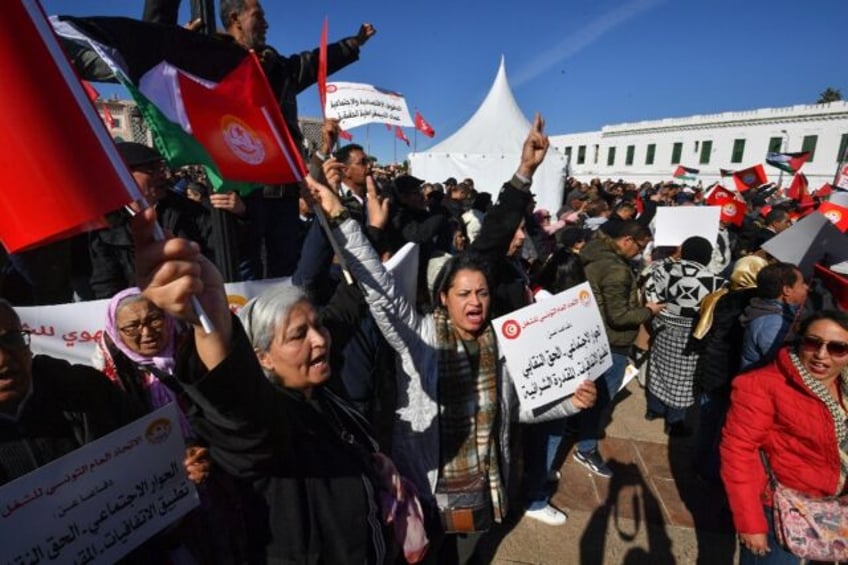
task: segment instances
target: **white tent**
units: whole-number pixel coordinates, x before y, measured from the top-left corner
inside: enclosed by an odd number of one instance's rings
[[[496,77],[486,98],[474,114],[461,128],[446,139],[428,150],[410,154],[411,174],[431,182],[442,182],[450,176],[461,180],[468,177],[473,179],[478,190],[492,193],[495,198],[503,183],[511,178],[519,165],[522,146],[531,125],[516,103],[507,79],[503,56]],[[566,159],[563,154],[550,147],[543,163],[535,173],[531,190],[536,196],[537,206],[546,208],[555,214],[562,202],[563,180]]]

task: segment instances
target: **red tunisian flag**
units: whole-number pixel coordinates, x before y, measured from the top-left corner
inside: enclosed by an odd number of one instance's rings
[[[735,171],[732,175],[737,188],[741,192],[757,187],[768,182],[768,180],[764,168],[762,164],[760,164],[741,170]]]
[[[407,146],[411,145],[409,140],[400,127],[401,126],[396,126],[395,129],[395,137],[400,140],[403,141]]]
[[[212,88],[208,88],[181,71],[177,71],[182,100],[192,128],[192,134],[207,151],[224,177],[269,184],[301,182],[306,173],[300,154],[290,135],[255,54],[251,54]]]
[[[722,205],[724,202],[736,200],[736,195],[731,191],[719,185],[715,185],[709,192],[708,196],[706,198],[706,205]]]
[[[4,3],[4,16],[0,21],[0,65],[3,69],[4,86],[0,93],[0,139],[15,140],[0,152],[0,205],[0,240],[9,252],[16,252],[91,229],[105,226],[104,215],[142,197],[137,187],[78,78],[66,57],[36,0],[14,0]],[[19,56],[23,45],[27,56]],[[56,112],[44,112],[44,108],[54,108]]]
[[[317,84],[322,117],[326,117],[325,107],[326,103],[327,77],[327,52],[328,30],[328,19],[325,17],[320,38],[319,49],[319,58]]]
[[[844,233],[848,230],[848,208],[834,204],[830,202],[824,202],[819,206],[817,210],[831,221],[838,229]]]
[[[420,131],[426,136],[431,138],[435,136],[435,131],[432,127],[423,117],[416,109],[414,121],[415,123],[415,128]]]

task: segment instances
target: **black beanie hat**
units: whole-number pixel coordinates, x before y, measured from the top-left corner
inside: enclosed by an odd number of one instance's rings
[[[711,262],[713,247],[711,243],[705,238],[698,236],[691,236],[684,241],[681,247],[681,259],[693,261],[705,266]]]

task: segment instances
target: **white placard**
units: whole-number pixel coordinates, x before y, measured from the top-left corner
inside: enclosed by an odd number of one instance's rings
[[[0,562],[13,564],[52,561],[59,563],[113,563],[198,505],[199,499],[195,487],[188,479],[184,470],[185,445],[181,434],[176,405],[172,403],[92,443],[86,445],[0,488]]]
[[[609,345],[597,303],[588,283],[582,283],[539,303],[535,303],[496,319],[492,323],[496,333],[501,354],[504,355],[522,407],[532,409],[546,405],[573,394],[581,382],[587,379],[594,380],[612,365]]]
[[[828,201],[839,206],[848,207],[848,192],[838,191],[834,192],[828,197]],[[848,185],[848,176],[846,176],[846,185]],[[845,189],[848,190],[848,187]]]
[[[415,304],[417,300],[418,272],[419,262],[419,247],[417,243],[408,242],[395,253],[389,260],[384,263],[386,270],[392,273],[395,283],[396,291],[405,297],[409,303]]]
[[[655,219],[655,233],[653,242],[655,247],[668,246],[679,246],[688,238],[692,236],[700,236],[706,239],[713,245],[717,243],[721,211],[721,206],[678,206],[674,207],[658,207]]]
[[[103,331],[109,299],[46,306],[24,307],[14,307],[21,320],[23,329],[31,331],[31,350],[37,354],[45,354],[66,360],[72,363],[90,365],[96,342]],[[225,287],[231,310],[237,313],[248,300],[272,286],[279,284],[290,284],[290,278],[232,283],[226,283]]]
[[[344,82],[332,82],[327,84],[327,91],[325,113],[327,118],[335,118],[339,120],[341,128],[345,130],[369,123],[380,123],[408,127],[414,127],[405,98],[401,94],[376,87],[368,84]]]
[[[843,163],[838,173],[836,183],[835,181],[835,186],[848,191],[848,163]]]

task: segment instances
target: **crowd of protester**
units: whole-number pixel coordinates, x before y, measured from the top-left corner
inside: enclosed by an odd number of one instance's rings
[[[339,124],[327,120],[304,187],[259,187],[249,195],[210,192],[198,167],[171,171],[155,148],[123,141],[117,147],[150,208],[136,203],[110,217],[110,227],[6,257],[3,267],[0,315],[0,482],[4,484],[166,403],[177,402],[186,446],[185,472],[199,487],[202,505],[129,556],[139,562],[218,563],[469,563],[492,526],[517,512],[551,526],[566,524],[566,513],[552,503],[567,435],[577,441],[573,458],[601,478],[614,473],[599,448],[602,424],[629,368],[643,372],[648,420],[663,418],[670,436],[696,436],[692,472],[726,487],[744,562],[790,556],[774,539],[766,470],[757,460],[762,449],[780,483],[820,497],[844,492],[848,470],[848,376],[848,317],[845,290],[773,258],[761,247],[818,204],[802,206],[771,186],[745,192],[749,212],[740,226],[723,221],[715,242],[694,235],[672,249],[651,245],[657,208],[702,205],[708,190],[679,184],[565,179],[562,207],[554,211],[535,206],[532,178],[549,147],[539,115],[524,143],[515,175],[500,187],[477,187],[472,178],[420,179],[393,167],[380,169],[357,143],[338,146]],[[588,281],[600,308],[613,365],[598,379],[581,383],[575,394],[539,412],[521,409],[490,320]],[[92,369],[33,353],[14,306],[55,304],[110,298]],[[228,309],[218,259],[223,244],[210,217],[216,208],[231,216],[233,234],[226,250],[239,265],[234,281],[292,276],[248,303],[236,318]],[[418,296],[405,297],[382,264],[408,242],[419,245]],[[223,20],[237,42],[264,40],[264,19],[251,2],[224,2],[239,17]],[[197,297],[216,329],[207,334],[188,300]],[[152,234],[155,220],[175,239],[157,241]],[[357,50],[375,31],[366,24],[355,37]]]

